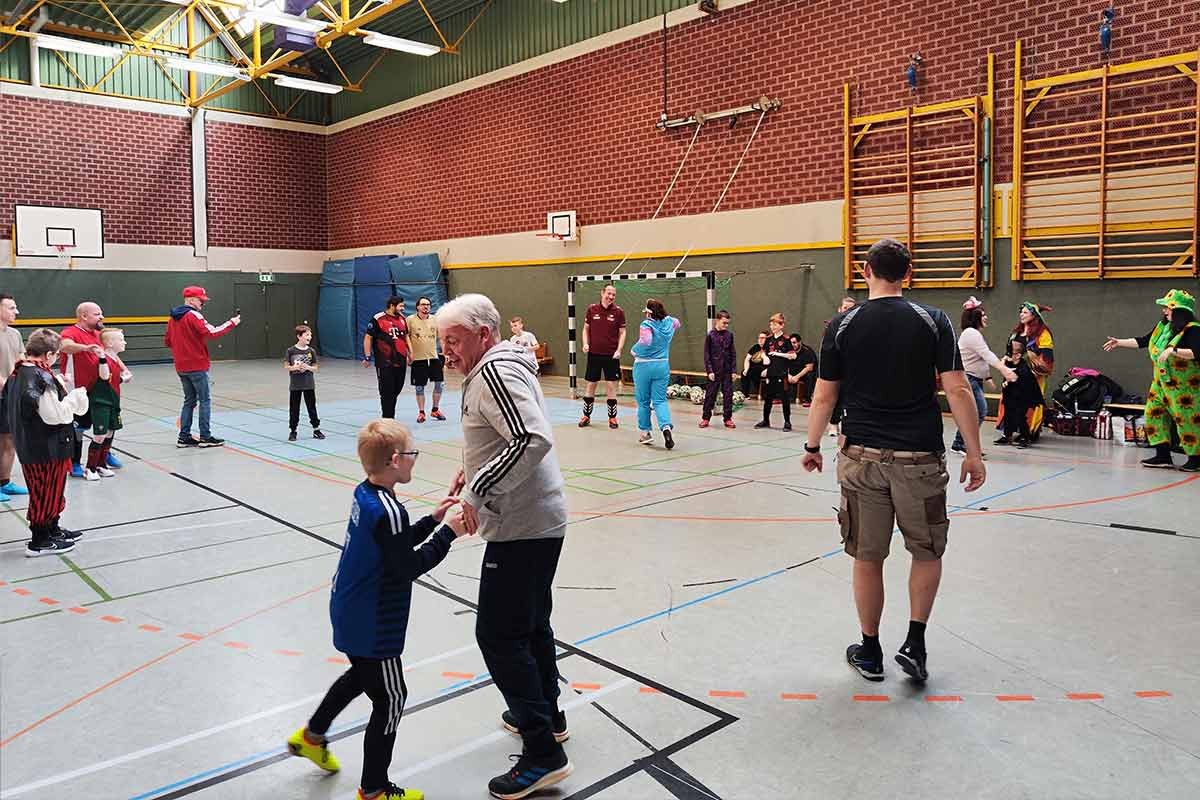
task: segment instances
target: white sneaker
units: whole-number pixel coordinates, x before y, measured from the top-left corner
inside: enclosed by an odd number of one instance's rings
[[[89,481],[100,481],[100,475],[95,471],[90,469],[86,469],[84,473],[85,480]]]
[[[116,472],[106,466],[101,466],[97,468],[96,472],[100,477],[105,478],[114,477],[116,474]]]

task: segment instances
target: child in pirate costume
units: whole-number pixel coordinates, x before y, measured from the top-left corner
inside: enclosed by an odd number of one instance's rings
[[[88,450],[88,457],[84,475],[86,480],[93,481],[114,476],[115,472],[107,466],[107,458],[112,446],[115,432],[122,428],[120,401],[120,386],[132,379],[132,374],[118,357],[127,348],[123,332],[119,329],[105,329],[99,334],[105,353],[99,357],[98,372],[99,379],[88,391],[92,422],[92,442]]]
[[[1181,447],[1189,458],[1179,469],[1188,472],[1200,472],[1200,364],[1196,361],[1200,351],[1200,326],[1195,317],[1195,297],[1187,292],[1176,288],[1155,302],[1164,309],[1164,317],[1148,335],[1124,339],[1108,337],[1103,349],[1110,351],[1117,348],[1148,348],[1153,368],[1152,382],[1148,392],[1145,409],[1147,439],[1156,451],[1154,456],[1141,462],[1144,466],[1152,468],[1175,468],[1171,456],[1171,424],[1176,429]]]
[[[58,522],[65,507],[65,481],[70,470],[74,436],[74,417],[87,412],[89,406],[86,389],[80,387],[68,392],[61,379],[51,372],[61,345],[61,337],[53,331],[43,328],[30,333],[25,346],[25,354],[4,386],[2,407],[12,432],[15,447],[29,491],[28,520],[31,536],[24,555],[31,557],[69,552],[82,534],[62,528]]]

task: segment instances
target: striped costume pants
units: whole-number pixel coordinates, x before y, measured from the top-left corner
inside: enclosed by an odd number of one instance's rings
[[[65,487],[66,479],[71,467],[70,458],[58,461],[28,464],[22,463],[22,472],[25,478],[29,492],[29,504],[27,508],[27,518],[31,529],[36,532],[38,528],[49,524],[60,516],[65,508]]]
[[[400,657],[385,659],[374,659],[349,656],[351,667],[332,685],[308,724],[308,731],[324,737],[337,715],[364,692],[372,702],[372,711],[365,731],[364,744],[364,759],[360,786],[366,794],[385,788],[388,782],[388,774],[397,728],[403,712],[407,694]]]

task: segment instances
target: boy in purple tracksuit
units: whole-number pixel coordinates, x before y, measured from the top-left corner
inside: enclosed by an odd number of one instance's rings
[[[715,403],[717,392],[721,391],[723,398],[723,414],[725,427],[733,429],[737,426],[732,422],[733,402],[733,379],[738,377],[736,361],[736,354],[732,332],[728,330],[731,318],[728,311],[722,310],[717,313],[713,330],[709,332],[705,340],[704,351],[705,370],[708,378],[703,406],[702,419],[699,426],[703,428],[708,427]]]

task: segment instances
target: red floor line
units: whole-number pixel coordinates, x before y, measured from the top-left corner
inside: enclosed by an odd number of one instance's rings
[[[817,695],[815,694],[799,693],[783,693],[779,696],[784,700],[797,700],[808,701],[817,700]]]
[[[122,618],[110,615],[106,615],[99,618],[102,619],[100,620],[112,623],[120,623],[125,620]]]
[[[996,700],[1003,702],[1030,702],[1035,700],[1034,696],[1030,695],[996,695]]]
[[[963,697],[956,695],[927,695],[925,698],[926,702],[963,702]]]
[[[719,698],[746,698],[746,693],[742,691],[710,690],[708,694],[710,697]]]
[[[602,684],[590,683],[571,683],[571,689],[588,690],[597,690],[602,688]]]
[[[889,702],[890,698],[888,695],[875,695],[855,694],[852,699],[856,702]]]
[[[1170,692],[1158,690],[1152,691],[1139,691],[1135,692],[1135,695],[1140,698],[1168,697],[1172,696]]]
[[[1068,693],[1067,698],[1071,700],[1099,700],[1104,699],[1104,695],[1099,693]]]

